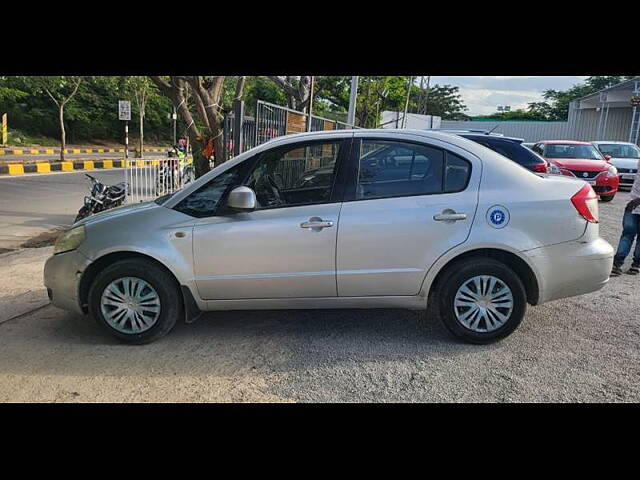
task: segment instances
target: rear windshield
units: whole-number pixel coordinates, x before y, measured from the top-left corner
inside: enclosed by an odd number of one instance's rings
[[[465,137],[478,143],[522,165],[530,165],[540,163],[545,163],[545,160],[540,157],[532,151],[528,149],[521,144],[510,140],[501,140],[481,138],[470,136],[469,137]]]
[[[603,160],[602,156],[594,146],[590,145],[562,144],[548,144],[545,146],[544,153],[545,157],[556,158],[579,159],[584,159]]]
[[[640,158],[640,149],[634,145],[616,144],[599,144],[598,147],[602,154],[609,155],[614,158],[629,158],[636,159]]]

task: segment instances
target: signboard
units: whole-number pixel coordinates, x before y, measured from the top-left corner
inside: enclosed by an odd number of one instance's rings
[[[118,102],[119,112],[119,120],[131,121],[131,105],[130,101],[120,101]]]
[[[7,115],[5,112],[2,116],[2,140],[1,145],[6,145],[8,141],[7,119]]]

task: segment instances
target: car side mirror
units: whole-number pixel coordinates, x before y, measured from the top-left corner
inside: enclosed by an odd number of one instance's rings
[[[245,186],[241,186],[233,189],[229,194],[227,201],[227,206],[232,209],[243,211],[251,211],[255,209],[257,204],[256,193],[250,188]]]
[[[610,162],[612,158],[610,155],[604,155],[605,160],[608,162]]]

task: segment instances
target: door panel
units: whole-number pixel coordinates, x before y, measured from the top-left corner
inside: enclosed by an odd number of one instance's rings
[[[444,253],[467,239],[475,213],[477,196],[470,191],[452,194],[431,195],[349,202],[344,204],[341,213],[337,249],[337,270],[338,292],[339,296],[417,295],[428,268]],[[437,221],[432,218],[448,209],[467,214],[467,219],[453,222]]]
[[[194,228],[194,268],[200,297],[208,300],[221,299],[309,297],[327,297],[336,296],[335,259],[336,240],[340,203],[334,203],[264,210],[208,219]],[[316,224],[300,226],[309,221],[333,222],[333,226],[322,228],[309,228]]]
[[[339,296],[408,296],[418,294],[426,273],[433,263],[444,253],[467,239],[475,216],[481,167],[477,160],[448,153],[437,146],[433,147],[421,142],[409,143],[396,138],[388,141],[379,137],[364,140],[355,147],[351,158],[352,174],[357,180],[349,185],[349,191],[342,208],[337,243],[337,279]],[[402,151],[403,145],[412,150],[410,155],[398,156],[396,152]],[[401,179],[387,180],[389,170]],[[371,198],[371,197],[396,195],[391,198]]]

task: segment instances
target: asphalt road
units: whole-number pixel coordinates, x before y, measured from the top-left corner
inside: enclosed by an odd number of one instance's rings
[[[89,190],[89,180],[84,176],[84,172],[71,172],[67,173],[31,174],[16,177],[4,176],[0,177],[0,248],[12,248],[39,233],[58,227],[71,225]],[[93,170],[88,173],[107,184],[112,184],[124,181],[124,169],[110,169],[108,170]]]
[[[0,402],[200,402],[204,401],[363,402],[640,402],[640,277],[625,275],[613,279],[598,292],[529,308],[521,327],[505,340],[485,347],[459,343],[446,332],[438,318],[426,318],[414,312],[395,310],[350,310],[218,312],[209,314],[192,325],[179,324],[167,337],[147,346],[127,346],[116,342],[90,319],[50,307],[41,285],[42,263],[51,251],[51,247],[0,254]],[[612,203],[600,204],[601,236],[616,246],[621,229],[621,217],[629,193],[621,193]]]

